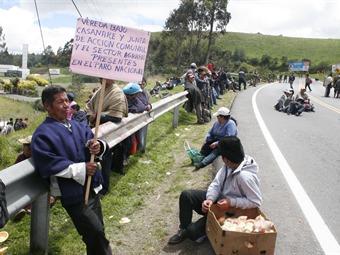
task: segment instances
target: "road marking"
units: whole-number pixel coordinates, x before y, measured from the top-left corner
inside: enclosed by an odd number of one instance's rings
[[[258,93],[263,89],[270,85],[269,84],[259,88],[252,97],[252,104],[255,116],[262,132],[269,147],[280,169],[289,186],[309,224],[321,247],[326,255],[340,255],[340,248],[339,244],[329,229],[316,208],[315,207],[299,181],[278,147],[275,142],[268,129],[261,115],[257,106],[256,99]]]
[[[327,108],[335,112],[340,114],[340,109],[328,104],[317,98],[313,96],[309,95],[309,96],[313,101],[314,102],[318,103],[318,104]]]

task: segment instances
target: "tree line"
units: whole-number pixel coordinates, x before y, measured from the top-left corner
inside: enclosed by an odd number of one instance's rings
[[[287,55],[279,58],[265,54],[257,57],[247,57],[245,49],[240,48],[232,51],[227,49],[221,45],[216,44],[217,38],[225,34],[227,26],[232,17],[230,12],[228,12],[228,0],[181,0],[179,7],[171,12],[165,23],[165,26],[162,32],[152,33],[148,52],[148,56],[146,64],[146,72],[149,74],[159,74],[157,73],[170,74],[179,73],[187,68],[190,62],[196,62],[199,66],[212,62],[217,66],[234,71],[242,70],[246,72],[254,72],[255,70],[260,73],[269,72],[286,72],[288,69],[288,61],[304,61],[309,59],[288,59]],[[29,54],[28,59],[28,68],[49,66],[68,67],[72,50],[72,46],[73,38],[67,42],[54,53],[51,46],[47,46],[45,50],[39,54]],[[2,29],[0,25],[0,64],[9,64],[21,66],[21,54],[10,54],[7,49]],[[330,66],[329,63],[322,62],[315,65],[312,65],[310,71],[314,73],[328,71]]]

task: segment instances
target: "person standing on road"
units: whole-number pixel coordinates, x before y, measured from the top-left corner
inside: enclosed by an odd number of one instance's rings
[[[306,74],[305,83],[305,88],[306,90],[308,86],[310,93],[312,90],[310,86],[311,82],[312,84],[312,79],[310,78],[308,73]]]
[[[340,94],[340,75],[337,75],[336,80],[335,82],[334,80],[334,98],[339,98]]]
[[[180,224],[178,232],[169,239],[168,244],[173,245],[181,242],[188,238],[197,242],[203,241],[205,236],[205,226],[207,217],[207,213],[211,205],[215,203],[222,209],[226,211],[231,208],[236,208],[247,209],[260,207],[262,202],[262,197],[259,186],[259,180],[257,175],[258,171],[258,165],[252,157],[244,154],[243,147],[239,138],[230,136],[222,139],[218,145],[225,165],[219,170],[211,184],[209,186],[207,191],[203,190],[186,190],[181,193],[179,200],[179,214]],[[203,216],[195,222],[192,222],[193,211]]]
[[[102,178],[101,171],[97,171],[97,164],[90,162],[91,153],[99,157],[103,155],[108,146],[105,142],[93,139],[94,135],[89,127],[81,124],[76,121],[67,119],[67,115],[69,104],[65,89],[60,86],[47,86],[42,93],[42,102],[48,114],[45,120],[36,130],[33,135],[31,148],[34,165],[39,174],[45,179],[49,179],[51,186],[51,195],[60,197],[62,205],[65,209],[72,220],[78,232],[86,245],[87,255],[108,255],[112,254],[109,242],[105,236],[103,218],[100,200],[98,194],[102,187]],[[88,176],[92,176],[91,188],[88,205],[84,205],[85,183]]]
[[[239,75],[239,91],[241,91],[241,86],[243,83],[244,89],[245,91],[246,87],[246,77],[244,71],[241,70],[238,75]]]
[[[295,77],[293,73],[291,73],[288,79],[289,80],[290,88],[293,89],[294,89],[293,86],[294,80],[295,82]]]
[[[332,87],[333,81],[332,73],[330,73],[325,79],[323,85],[325,88],[325,92],[324,96],[327,97],[329,97],[330,91]]]

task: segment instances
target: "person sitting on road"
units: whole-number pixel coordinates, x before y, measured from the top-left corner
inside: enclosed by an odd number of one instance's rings
[[[217,120],[207,134],[205,142],[201,148],[200,152],[204,157],[201,162],[195,164],[195,171],[206,166],[213,162],[219,155],[218,145],[220,140],[224,137],[229,136],[237,136],[237,125],[235,120],[231,117],[229,108],[222,107],[213,115],[217,117]]]
[[[303,105],[303,110],[307,112],[311,111],[315,112],[313,103],[312,105],[309,98],[306,92],[306,90],[305,88],[301,88],[299,93],[296,96],[295,101],[296,101]]]
[[[207,190],[186,190],[181,193],[179,200],[179,217],[180,223],[178,232],[169,239],[168,244],[172,245],[177,244],[188,238],[197,242],[202,242],[205,237],[205,226],[207,218],[207,213],[211,205],[216,203],[218,207],[227,212],[230,208],[236,208],[247,209],[260,207],[262,202],[262,197],[259,185],[259,180],[257,175],[258,171],[258,165],[252,157],[245,154],[240,139],[234,136],[223,137],[218,145],[224,165],[218,172]],[[193,211],[203,216],[195,222],[192,222]]]
[[[294,90],[289,90],[287,89],[283,91],[284,94],[279,98],[277,103],[274,106],[274,108],[278,111],[283,112],[287,112],[290,103],[293,99]]]

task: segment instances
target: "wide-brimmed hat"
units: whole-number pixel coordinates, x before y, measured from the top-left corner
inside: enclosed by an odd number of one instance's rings
[[[228,116],[230,115],[230,111],[229,109],[225,107],[221,107],[221,109],[220,107],[216,113],[214,113],[214,115],[215,117],[220,115],[224,116]]]
[[[32,136],[31,135],[25,138],[18,139],[18,142],[22,144],[31,144]]]

